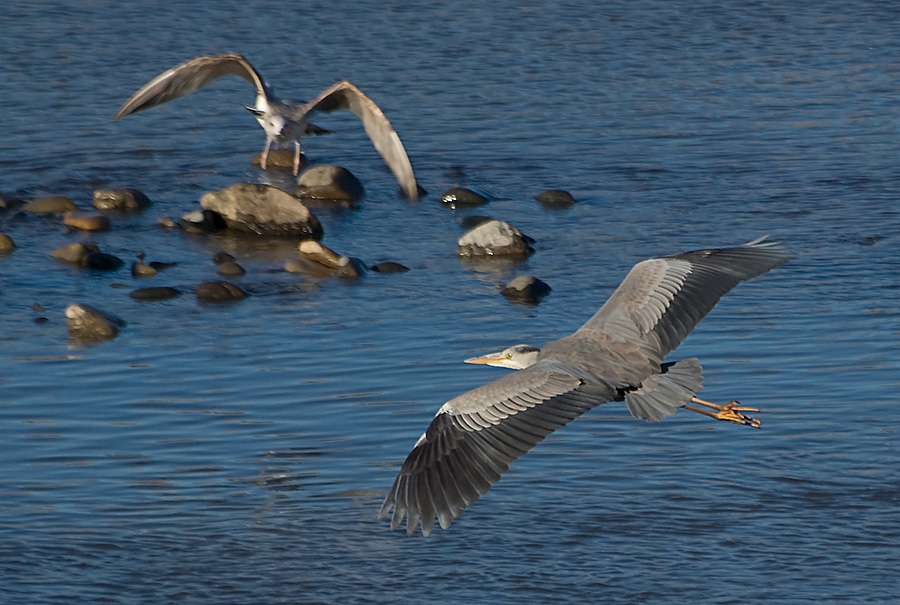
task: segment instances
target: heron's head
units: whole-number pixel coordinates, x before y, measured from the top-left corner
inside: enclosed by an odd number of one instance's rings
[[[464,363],[475,364],[480,364],[519,370],[526,368],[537,362],[540,349],[535,347],[523,344],[519,344],[508,348],[500,352],[493,353],[478,357],[466,359]]]

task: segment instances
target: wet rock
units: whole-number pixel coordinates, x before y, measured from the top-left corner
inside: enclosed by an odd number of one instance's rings
[[[386,262],[381,262],[371,267],[372,271],[385,274],[401,273],[408,272],[410,269],[402,264],[390,261],[384,261]]]
[[[141,301],[156,301],[167,300],[178,296],[182,293],[178,289],[170,287],[147,287],[134,290],[128,295],[133,299]]]
[[[36,199],[24,205],[21,210],[37,214],[63,214],[67,212],[75,212],[79,210],[78,208],[70,198],[62,196],[51,196],[37,199]]]
[[[343,167],[331,165],[323,165],[310,168],[301,173],[298,179],[298,185],[295,195],[304,200],[325,200],[341,202],[355,202],[361,199],[365,193],[362,183],[349,171]]]
[[[173,262],[153,261],[147,264],[150,265],[148,266],[158,271],[166,270],[173,267],[177,265],[177,263]]]
[[[515,302],[520,302],[528,304],[536,304],[551,291],[550,286],[541,280],[531,276],[527,275],[517,277],[512,280],[502,289],[501,294],[505,297]]]
[[[317,218],[295,197],[277,188],[262,184],[239,183],[217,191],[204,194],[201,199],[201,204],[204,209],[220,215],[230,229],[261,235],[279,235],[318,239],[322,238],[322,228]]]
[[[440,201],[448,205],[452,208],[467,207],[473,207],[487,204],[490,200],[485,196],[470,189],[459,187],[455,187],[450,189],[441,196]]]
[[[125,325],[124,321],[113,315],[106,313],[88,305],[80,304],[72,304],[64,310],[68,321],[69,336],[77,340],[86,341],[101,341],[115,338],[119,334],[119,329]]]
[[[76,242],[61,246],[51,253],[51,257],[57,260],[73,264],[79,267],[84,267],[88,256],[93,253],[99,253],[99,246],[92,244],[84,244]]]
[[[292,147],[288,149],[270,149],[267,159],[266,171],[273,168],[293,171],[295,151]],[[299,169],[304,169],[309,163],[305,153],[301,152],[299,160]],[[261,167],[261,160],[262,152],[251,158],[250,163],[255,166]]]
[[[221,264],[227,262],[233,262],[236,260],[234,256],[224,251],[219,251],[214,254],[212,258],[213,262],[217,264]]]
[[[103,271],[111,271],[119,269],[125,262],[121,259],[113,255],[97,251],[89,253],[84,260],[84,268]]]
[[[110,221],[108,217],[99,214],[86,212],[67,212],[64,216],[64,224],[71,227],[85,231],[107,231],[110,227]]]
[[[0,232],[0,255],[4,255],[9,254],[15,250],[16,246],[14,242],[10,236],[6,234]]]
[[[562,208],[567,207],[575,203],[575,200],[570,193],[564,190],[546,190],[534,197],[534,199],[544,206],[550,208]]]
[[[225,281],[213,281],[201,283],[197,287],[195,293],[199,302],[212,303],[229,302],[241,300],[247,296],[246,292],[236,285]]]
[[[328,269],[335,275],[341,277],[358,277],[366,270],[361,262],[356,259],[340,255],[328,248],[313,240],[307,240],[300,243],[298,247],[301,257],[305,260],[322,266]]]
[[[132,277],[137,279],[153,277],[158,274],[158,270],[148,265],[141,262],[133,262],[131,268]]]
[[[223,276],[238,277],[246,274],[246,270],[239,264],[233,261],[226,261],[218,265],[216,271],[219,274]]]
[[[495,257],[499,256],[514,257],[526,257],[534,252],[529,244],[531,240],[510,224],[501,221],[493,220],[482,224],[463,235],[458,241],[458,255],[464,257]]]
[[[160,228],[167,229],[173,229],[178,227],[178,223],[169,218],[164,217],[157,219],[157,223]]]
[[[37,312],[42,312],[46,311],[46,308],[42,305],[41,304],[36,302],[37,303],[33,303],[31,309]]]
[[[149,206],[151,202],[147,196],[138,190],[129,188],[119,188],[117,189],[98,189],[93,192],[93,203],[94,207],[100,210],[110,210],[124,212],[132,212],[141,210]]]

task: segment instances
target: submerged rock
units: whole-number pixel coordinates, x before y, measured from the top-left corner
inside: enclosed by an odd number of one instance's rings
[[[100,210],[110,210],[124,212],[132,212],[142,210],[151,204],[150,199],[140,191],[132,188],[120,188],[116,189],[98,189],[93,192],[93,203],[94,207]]]
[[[205,282],[198,285],[195,292],[198,301],[208,303],[230,302],[234,301],[241,300],[247,296],[246,292],[236,285],[225,281],[213,281],[211,282]]]
[[[534,199],[544,206],[550,208],[560,208],[567,207],[575,203],[576,201],[569,192],[562,190],[546,190],[534,197]]]
[[[340,202],[356,202],[363,198],[365,193],[362,183],[347,169],[339,166],[329,165],[311,167],[298,176],[298,185],[295,195],[299,198],[305,200],[326,200]]]
[[[178,296],[182,293],[178,289],[170,287],[146,287],[133,290],[129,295],[132,299],[142,301],[156,301],[167,300]]]
[[[536,304],[545,296],[550,293],[551,289],[549,285],[541,280],[529,275],[516,277],[505,286],[501,292],[503,296],[515,302],[520,302],[528,304]]]
[[[498,256],[517,257],[526,257],[534,252],[529,243],[533,241],[507,222],[492,220],[482,224],[463,235],[458,241],[458,255],[464,257],[494,257]]]
[[[384,261],[386,262],[381,262],[371,267],[372,271],[385,274],[401,273],[408,272],[410,269],[402,264],[391,261]]]
[[[79,210],[78,208],[70,198],[63,196],[51,196],[37,199],[36,199],[24,205],[21,210],[37,214],[62,214]]]
[[[84,268],[105,271],[110,271],[119,269],[124,264],[123,260],[113,255],[97,251],[89,253],[84,260]]]
[[[487,204],[490,200],[485,196],[470,189],[459,187],[455,187],[450,189],[441,196],[440,201],[448,205],[452,208],[465,207],[473,207]]]
[[[120,328],[126,324],[122,319],[85,304],[72,304],[66,308],[65,313],[67,318],[69,337],[83,341],[102,341],[115,338],[118,334]]]
[[[179,225],[187,231],[210,233],[222,230],[227,228],[226,222],[221,215],[216,212],[204,209],[187,212],[182,216]]]
[[[322,228],[317,218],[295,197],[275,187],[263,184],[239,183],[217,191],[204,194],[201,199],[201,206],[206,210],[221,216],[228,228],[259,235],[279,235],[318,239],[322,238]]]

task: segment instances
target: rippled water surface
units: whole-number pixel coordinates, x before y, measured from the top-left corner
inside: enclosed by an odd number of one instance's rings
[[[0,228],[19,245],[0,265],[0,602],[306,603],[757,602],[894,603],[900,598],[900,406],[900,267],[899,10],[891,3],[634,2],[580,3],[195,2],[187,7],[158,2],[11,2],[1,6],[0,191],[26,198],[65,194],[87,209],[95,187],[137,187],[154,201],[144,214],[113,218],[113,230],[92,236],[66,232],[57,219],[0,213]],[[677,351],[677,357],[699,356],[705,368],[704,397],[761,407],[763,426],[756,431],[683,412],[659,425],[635,421],[620,403],[602,406],[548,438],[447,530],[410,538],[374,517],[402,461],[443,401],[501,375],[501,370],[464,366],[461,359],[521,342],[539,345],[572,332],[596,310],[635,262],[656,255],[745,242],[765,234],[788,243],[797,260],[730,293]],[[247,162],[264,144],[264,133],[240,106],[252,103],[252,90],[238,78],[114,124],[110,116],[131,93],[157,73],[195,55],[229,51],[243,52],[285,97],[308,98],[338,79],[349,78],[379,103],[403,139],[427,198],[407,203],[353,115],[325,116],[317,123],[337,133],[304,142],[313,162],[345,165],[365,183],[368,196],[355,211],[319,212],[328,246],[371,263],[392,259],[413,269],[397,276],[369,273],[356,282],[317,281],[280,271],[295,243],[192,236],[159,230],[156,221],[195,209],[201,193],[245,180],[290,187],[290,179],[260,172]],[[476,212],[508,220],[535,239],[536,254],[515,266],[472,267],[455,258],[461,212],[440,206],[438,195],[453,185],[478,188],[494,199]],[[137,285],[191,286],[216,277],[211,256],[229,250],[249,272],[236,281],[254,296],[225,308],[199,305],[190,293],[168,302],[139,303],[127,295]],[[48,258],[53,248],[75,240],[90,241],[130,262],[139,253],[178,266],[138,285],[127,272],[81,273]],[[120,315],[129,323],[116,340],[83,348],[69,342],[63,309],[77,301]],[[550,282],[554,292],[537,307],[512,305],[497,288],[520,273]],[[567,210],[547,211],[531,198],[549,187],[569,190],[579,202]]]

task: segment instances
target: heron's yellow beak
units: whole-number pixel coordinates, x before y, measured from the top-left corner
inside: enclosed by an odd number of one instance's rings
[[[465,359],[464,362],[469,364],[490,365],[499,365],[503,363],[504,359],[503,352],[496,352],[477,357]]]

